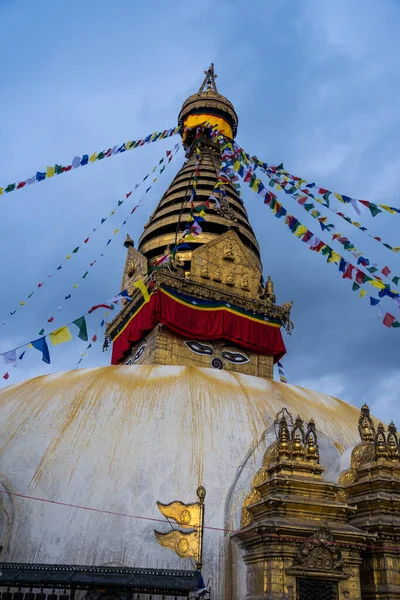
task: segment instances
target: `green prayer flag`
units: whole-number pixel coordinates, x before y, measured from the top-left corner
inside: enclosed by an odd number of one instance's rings
[[[371,273],[373,273],[377,271],[378,270],[377,268],[372,266],[372,267],[367,268],[367,270]]]
[[[330,248],[327,244],[325,247],[321,249],[321,254],[324,255],[330,254],[332,252],[332,248]]]
[[[77,253],[79,249],[79,247],[77,247],[71,252],[73,253]]]
[[[86,278],[86,277],[88,273],[88,271],[86,271],[84,275],[82,277],[83,279]]]
[[[303,207],[305,209],[308,211],[310,211],[313,207],[314,209],[314,204],[310,203],[306,203],[308,204],[304,204]]]
[[[395,321],[392,323],[392,327],[400,327],[400,323],[399,321]]]
[[[33,292],[27,297],[29,298],[35,293]]]
[[[97,160],[100,160],[104,158],[105,156],[105,152],[100,152],[97,157]]]
[[[44,334],[45,330],[46,329],[41,329],[39,333],[40,337],[41,336]]]
[[[55,174],[57,175],[61,173],[62,171],[62,166],[56,164],[55,167]]]
[[[4,190],[5,194],[6,193],[10,192],[14,190],[16,186],[15,182],[14,184],[11,184],[7,185],[7,186]]]
[[[275,182],[274,179],[270,179],[269,181],[269,185],[270,187],[274,187],[275,186]]]
[[[353,291],[357,291],[360,287],[360,285],[359,285],[355,282],[353,282],[352,289]]]
[[[163,163],[162,162],[164,161],[164,158],[161,158],[159,162],[159,165]]]
[[[202,204],[198,206],[193,209],[195,213],[196,212],[202,212],[200,211],[205,210],[207,209],[207,205],[206,204]]]
[[[284,169],[284,167],[283,163],[282,163],[275,168],[279,171]]]
[[[123,200],[119,200],[121,201],[118,201],[118,208],[123,202]]]
[[[394,276],[392,279],[392,280],[395,284],[396,285],[400,284],[399,283],[400,277],[398,276]]]
[[[377,205],[370,202],[369,203],[368,208],[369,208],[373,217],[374,217],[381,212],[382,212],[377,206]]]
[[[327,204],[328,208],[329,206],[329,196],[331,192],[327,192],[322,195],[324,196],[322,196]]]
[[[79,330],[78,337],[84,341],[88,341],[87,327],[85,317],[83,316],[73,321],[73,324],[77,326]]]
[[[276,205],[276,198],[273,197],[271,200],[270,205],[270,209],[274,209]]]
[[[165,169],[165,167],[164,165],[160,171],[160,174],[162,174],[162,173]]]

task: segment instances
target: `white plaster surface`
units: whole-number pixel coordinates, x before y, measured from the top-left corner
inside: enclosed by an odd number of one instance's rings
[[[322,437],[345,448],[358,442],[358,409],[333,398],[293,386],[244,375],[204,368],[149,366],[112,366],[39,377],[0,391],[0,477],[5,477],[10,491],[65,503],[156,519],[161,518],[155,501],[167,503],[178,499],[188,503],[196,500],[196,488],[201,483],[207,490],[205,520],[206,526],[223,529],[237,527],[241,501],[248,492],[252,476],[260,466],[263,452],[272,439],[271,426],[277,412],[283,407],[306,420],[313,418]],[[152,530],[169,531],[170,525],[132,517],[113,515],[15,497],[11,536],[2,560],[9,562],[96,564],[117,564],[140,567],[191,568],[191,564],[158,545]],[[210,529],[205,531],[204,574],[206,581],[211,575],[215,591],[222,584],[224,572],[230,571],[226,564],[226,533]],[[337,470],[329,464],[330,475]]]

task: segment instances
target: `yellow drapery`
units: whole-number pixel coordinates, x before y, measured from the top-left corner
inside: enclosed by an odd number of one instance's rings
[[[188,128],[194,128],[202,124],[207,123],[211,124],[211,126],[216,126],[216,129],[229,138],[233,138],[233,135],[231,127],[225,119],[209,114],[203,114],[190,115],[185,119],[184,124],[183,141],[185,141],[186,136],[186,132]]]

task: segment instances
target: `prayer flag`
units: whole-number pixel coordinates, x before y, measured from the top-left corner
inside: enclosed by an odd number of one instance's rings
[[[2,354],[3,362],[5,364],[15,364],[17,359],[16,350],[17,349],[13,349]]]
[[[48,319],[47,322],[50,323],[54,321],[54,317],[52,317]]]
[[[88,341],[87,327],[85,317],[83,316],[73,321],[74,325],[78,327],[79,331],[78,336],[81,340],[86,341]]]
[[[146,287],[143,281],[144,280],[140,280],[136,282],[132,285],[140,290],[144,298],[145,302],[148,302],[150,299],[150,297]]]
[[[395,317],[389,313],[387,312],[384,317],[383,320],[383,324],[387,327],[391,327],[395,320]]]
[[[92,341],[94,344],[97,340],[97,336],[95,334],[92,339]]]
[[[43,328],[39,331],[39,335],[42,336],[44,335],[45,331],[45,329]]]
[[[47,343],[45,337],[41,337],[41,338],[31,342],[32,346],[36,349],[42,353],[42,361],[46,363],[46,364],[50,364],[51,363],[49,351]]]
[[[372,298],[374,297],[370,296],[370,304],[373,306],[375,306],[379,304],[380,300],[381,299]]]
[[[55,330],[49,334],[50,339],[53,346],[58,345],[58,344],[70,341],[72,338],[72,336],[68,328],[64,326],[56,330]]]
[[[361,298],[367,294],[367,292],[363,289],[361,289],[360,292],[359,297]]]
[[[9,376],[9,373],[8,372],[4,374],[3,377],[5,380],[8,380]]]
[[[100,304],[92,307],[88,312],[88,314],[90,314],[99,308],[102,308],[111,309],[111,306],[106,304]]]
[[[391,272],[392,271],[388,268],[390,267],[385,266],[382,270],[381,272],[386,276],[388,276]]]

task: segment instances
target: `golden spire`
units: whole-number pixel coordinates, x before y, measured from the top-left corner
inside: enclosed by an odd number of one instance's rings
[[[370,410],[367,404],[364,404],[361,408],[360,416],[359,418],[358,427],[361,439],[364,441],[370,442],[374,441],[375,432],[375,428],[373,424],[372,420],[370,416]]]
[[[218,93],[216,85],[215,80],[217,76],[214,72],[214,65],[212,62],[208,70],[204,71],[204,72],[206,76],[199,90],[199,94],[205,91],[205,87],[207,86],[207,92],[214,92],[215,94],[219,94]]]

